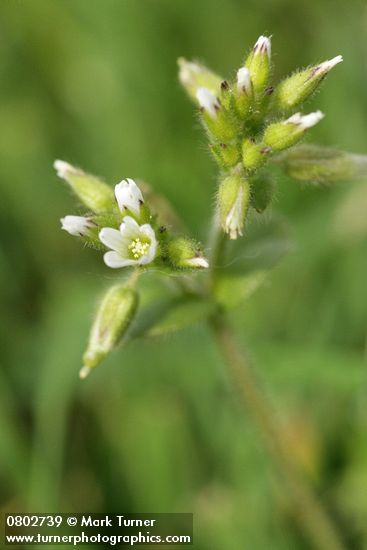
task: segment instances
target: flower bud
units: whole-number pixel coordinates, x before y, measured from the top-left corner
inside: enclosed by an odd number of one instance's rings
[[[191,62],[182,57],[177,60],[179,67],[179,78],[180,82],[192,99],[197,100],[197,90],[201,87],[205,87],[215,95],[219,94],[220,87],[222,80],[220,77],[203,65],[197,62]]]
[[[266,162],[271,149],[263,143],[258,143],[251,139],[245,139],[242,145],[242,161],[244,168],[250,171],[254,171],[258,169],[263,166]]]
[[[113,190],[106,184],[97,178],[84,172],[61,160],[55,160],[54,165],[58,176],[67,182],[78,197],[88,209],[96,213],[100,213],[113,210],[115,206]]]
[[[90,369],[98,365],[110,351],[114,349],[126,332],[135,314],[138,303],[138,295],[136,291],[124,284],[111,287],[107,292],[103,298],[92,326],[88,345],[83,357],[84,365],[80,372],[80,377],[84,378],[89,374]]]
[[[268,82],[270,71],[271,45],[270,37],[260,36],[248,57],[244,65],[249,69],[255,94],[263,92]]]
[[[276,187],[275,186],[275,182],[271,174],[262,171],[258,174],[254,175],[251,179],[251,205],[256,211],[260,213],[264,212],[273,199]]]
[[[249,110],[253,100],[253,87],[249,69],[246,67],[241,67],[237,72],[237,89],[236,106],[237,110],[242,118],[246,116]]]
[[[200,106],[203,119],[205,123],[206,127],[209,132],[217,141],[225,143],[235,139],[238,131],[238,126],[232,112],[224,108],[217,97],[207,88],[201,87],[197,91],[196,96]]]
[[[143,197],[141,192],[139,188],[136,184],[134,180],[127,178],[115,186],[115,195],[120,211],[125,213],[128,209],[134,216],[139,217],[140,213],[141,207],[144,203]]]
[[[316,111],[307,115],[301,115],[301,113],[296,113],[286,120],[281,122],[272,124],[267,127],[264,133],[263,142],[275,152],[281,151],[297,143],[303,136],[305,131],[318,123],[325,115],[320,111]]]
[[[171,240],[168,246],[168,255],[170,262],[174,267],[184,269],[195,269],[208,268],[209,266],[208,260],[203,255],[201,249],[195,241],[182,237],[178,237],[178,238]]]
[[[224,231],[228,234],[231,239],[235,239],[242,234],[243,228],[249,205],[250,195],[250,186],[248,181],[240,174],[234,174],[225,178],[221,183],[219,187],[218,198],[218,205],[220,221]]]
[[[271,108],[276,111],[289,111],[295,108],[308,99],[317,88],[321,82],[334,66],[343,61],[342,55],[339,55],[330,60],[324,62],[318,65],[299,71],[282,81],[276,88],[271,101]]]
[[[91,235],[91,231],[96,225],[91,218],[80,216],[68,215],[60,219],[62,225],[62,229],[66,231],[70,234],[74,236],[84,237]]]
[[[328,184],[336,182],[366,179],[367,175],[367,156],[353,154],[326,147],[322,147],[308,144],[302,144],[277,156],[275,160],[289,176],[297,180],[319,184]]]
[[[219,110],[220,110],[220,105],[218,100],[216,96],[207,88],[203,87],[199,87],[196,93],[196,97],[200,106],[203,111],[208,114],[210,118],[215,119]]]

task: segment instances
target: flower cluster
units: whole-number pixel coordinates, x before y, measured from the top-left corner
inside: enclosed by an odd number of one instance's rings
[[[72,235],[83,238],[86,242],[97,248],[103,246],[108,249],[103,258],[106,265],[111,268],[135,267],[155,265],[170,271],[188,269],[206,268],[209,264],[196,242],[183,237],[176,237],[157,223],[157,218],[151,214],[148,206],[145,202],[141,190],[133,179],[127,178],[116,185],[113,193],[111,188],[93,176],[91,176],[63,161],[57,160],[54,165],[59,176],[67,181],[84,204],[92,209],[94,213],[83,216],[68,215],[60,219],[63,229]]]
[[[221,169],[221,180],[218,190],[218,209],[223,229],[232,240],[242,234],[247,213],[250,205],[258,211],[263,211],[272,199],[274,184],[267,176],[263,168],[274,155],[297,144],[309,129],[318,123],[325,116],[319,111],[303,115],[295,110],[312,95],[332,68],[343,60],[340,55],[332,59],[296,72],[275,86],[270,83],[271,67],[271,39],[261,35],[237,72],[235,80],[231,81],[224,80],[201,64],[179,59],[179,78],[181,83],[200,108],[200,117],[209,139],[209,145],[211,152]]]
[[[61,160],[56,160],[54,166],[58,175],[67,182],[79,199],[90,211],[85,216],[68,215],[60,219],[62,229],[93,247],[105,250],[103,258],[106,265],[111,268],[134,268],[130,281],[114,286],[108,290],[99,307],[91,331],[88,345],[83,357],[84,364],[80,372],[80,377],[85,378],[93,367],[99,364],[104,358],[119,342],[126,332],[137,310],[139,297],[135,287],[138,273],[153,267],[159,268],[160,272],[170,274],[204,269],[209,267],[208,260],[204,257],[201,246],[195,241],[183,236],[177,236],[171,232],[169,227],[159,225],[157,215],[152,215],[149,206],[145,201],[141,190],[135,181],[129,178],[123,180],[115,186],[114,190],[99,179],[84,172]]]

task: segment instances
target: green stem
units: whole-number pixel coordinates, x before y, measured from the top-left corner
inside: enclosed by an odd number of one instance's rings
[[[215,288],[218,277],[223,264],[223,258],[225,249],[228,239],[227,235],[224,233],[218,221],[215,216],[213,223],[210,244],[211,244],[210,259],[210,266],[209,289],[210,294],[214,293]]]
[[[286,484],[296,518],[300,527],[308,536],[317,550],[344,550],[345,548],[335,527],[312,489],[300,474],[289,452],[288,446],[273,410],[260,389],[248,362],[239,349],[235,338],[224,314],[218,311],[209,321],[213,333],[230,375],[244,405],[247,409],[252,420],[262,434],[270,455],[281,473]],[[209,292],[213,295],[223,262],[224,251],[227,239],[215,218],[212,233]]]
[[[291,456],[282,431],[277,422],[274,412],[261,391],[248,362],[238,348],[236,340],[226,319],[222,314],[218,314],[211,319],[210,325],[233,382],[254,423],[262,434],[270,454],[281,473],[292,501],[292,509],[300,527],[308,536],[314,547],[319,550],[341,550],[345,548],[336,529],[328,515],[310,487],[300,474]]]

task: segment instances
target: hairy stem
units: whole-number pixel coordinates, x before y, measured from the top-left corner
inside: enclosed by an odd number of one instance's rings
[[[249,363],[239,349],[232,330],[225,317],[219,313],[211,319],[211,327],[219,348],[234,384],[252,420],[263,436],[269,452],[281,473],[292,501],[293,511],[300,528],[307,534],[315,549],[320,550],[341,550],[345,549],[336,528],[311,488],[299,473],[293,459],[290,455],[285,439],[271,407],[260,390]]]

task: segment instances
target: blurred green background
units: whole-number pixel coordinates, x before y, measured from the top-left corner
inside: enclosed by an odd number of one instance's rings
[[[59,217],[75,211],[73,198],[52,170],[53,160],[59,157],[115,183],[128,176],[144,179],[169,198],[194,235],[206,239],[216,174],[191,104],[177,83],[176,57],[198,58],[223,75],[232,75],[259,34],[272,34],[276,80],[297,68],[342,54],[346,62],[336,68],[308,107],[326,112],[326,119],[312,131],[313,141],[360,153],[367,153],[367,3],[357,0],[215,0],[0,0],[0,291],[1,295],[0,446],[1,511],[130,512],[189,511],[195,514],[195,547],[204,550],[302,549],[310,547],[290,518],[287,498],[257,433],[239,405],[205,325],[196,326],[162,339],[145,340],[116,352],[83,384],[77,375],[96,299],[118,274],[105,267],[99,254],[83,247],[59,228]],[[296,246],[257,293],[236,314],[238,337],[247,345],[265,389],[285,419],[291,450],[342,530],[349,548],[367,548],[366,329],[367,188],[364,183],[349,182],[331,189],[308,187],[282,178],[273,210],[288,220]]]

